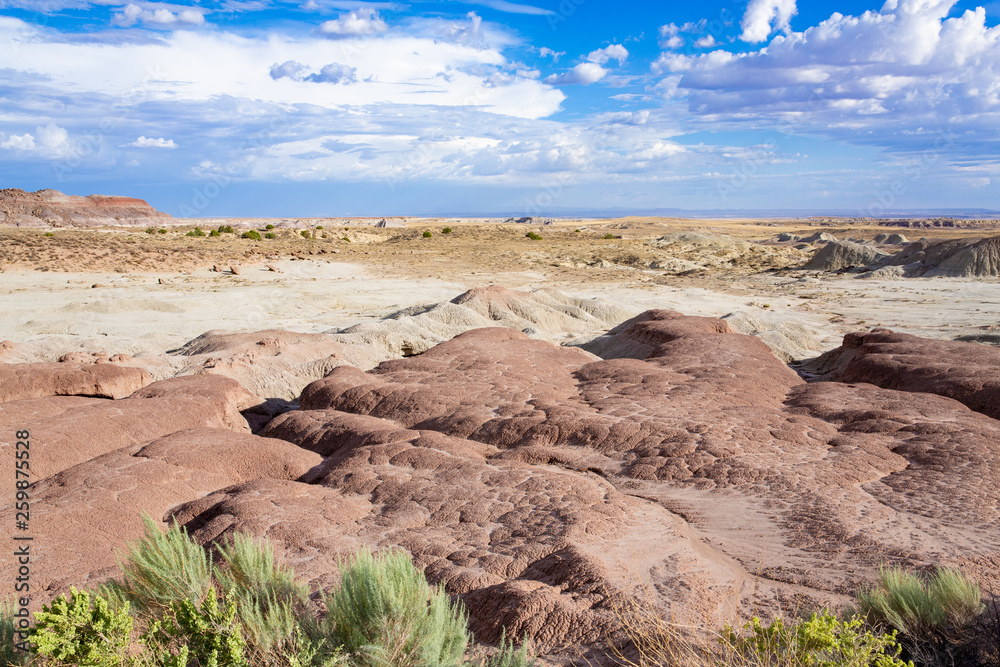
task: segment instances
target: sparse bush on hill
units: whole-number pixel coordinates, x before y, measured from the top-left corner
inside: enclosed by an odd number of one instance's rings
[[[606,233],[600,238],[607,240],[619,238],[614,235],[614,234],[610,233]]]
[[[975,624],[984,610],[980,588],[976,583],[955,569],[939,568],[926,581],[915,574],[898,567],[882,568],[877,586],[860,589],[857,594],[860,609],[874,621],[898,630],[903,644],[909,654],[920,664],[933,665],[952,665],[956,654],[975,632]]]
[[[258,231],[254,230],[249,231],[245,232],[241,235],[241,238],[253,240],[260,241],[262,237]]]
[[[267,232],[264,234],[264,238],[269,239],[276,239],[277,235],[273,232]]]
[[[150,234],[156,234],[158,230],[154,227],[149,227],[145,229],[145,233]]]
[[[431,586],[402,551],[373,554],[365,550],[340,564],[342,585],[324,597],[328,613],[318,617],[305,585],[296,580],[294,571],[278,561],[269,543],[238,533],[226,544],[216,544],[217,563],[176,524],[163,533],[147,515],[145,535],[130,545],[119,563],[123,575],[92,593],[73,589],[37,614],[30,640],[39,648],[33,662],[41,667],[89,665],[96,667],[410,667],[449,667],[461,665],[469,639],[466,611],[439,588]],[[527,648],[518,649],[504,638],[499,651],[475,667],[534,667]],[[13,652],[13,608],[0,607],[1,667],[25,662]]]
[[[307,230],[302,230],[300,233],[302,237],[307,239],[311,238],[311,233]]]
[[[318,230],[322,230],[325,228],[321,225],[318,225],[314,228]]]
[[[429,231],[424,231],[422,235],[425,238],[430,238],[432,237],[432,233]]]
[[[267,224],[265,228],[265,229],[269,231],[274,229],[276,227],[272,224]]]
[[[442,231],[443,234],[448,234],[452,233],[453,229],[449,227],[445,227]]]
[[[185,234],[185,236],[194,237],[203,237],[207,234],[202,230],[197,227],[195,229],[190,231]]]
[[[165,228],[161,228],[156,232],[159,234],[167,234],[167,230]]]
[[[217,230],[211,230],[209,234],[210,237],[218,237],[222,236],[220,231],[216,229]]]
[[[533,240],[541,240],[542,236],[532,231],[526,234],[525,237],[530,239]]]
[[[43,235],[43,236],[48,237],[53,237],[56,235],[52,232],[45,232]]]
[[[221,233],[235,233],[233,227],[230,225],[222,225],[217,229]]]

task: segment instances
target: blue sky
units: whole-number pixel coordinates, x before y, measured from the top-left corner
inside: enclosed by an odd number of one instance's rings
[[[696,3],[582,0],[477,0],[370,2],[347,0],[205,0],[185,4],[139,0],[0,0],[0,186],[138,196],[179,217],[472,214],[530,215],[570,211],[680,209],[801,209],[877,215],[894,209],[1000,208],[1000,1],[905,0],[798,3],[794,0],[718,0]]]

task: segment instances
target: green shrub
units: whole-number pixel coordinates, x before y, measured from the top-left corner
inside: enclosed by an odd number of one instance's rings
[[[448,234],[452,233],[453,230],[449,227],[445,227],[442,231],[443,234]]]
[[[154,227],[149,227],[145,229],[145,233],[150,234],[156,234],[158,230]]]
[[[72,588],[70,597],[61,596],[35,614],[36,624],[31,633],[31,640],[38,655],[51,657],[54,665],[91,665],[95,667],[118,667],[126,664],[126,654],[129,647],[133,623],[127,603],[123,608],[115,610],[99,595],[95,595],[92,603],[90,593]]]
[[[347,563],[338,562],[342,577],[341,584],[326,601],[335,639],[351,656],[354,663],[362,667],[391,665],[395,667],[445,667],[459,664],[468,642],[467,617],[461,603],[452,604],[448,596],[439,588],[431,588],[421,572],[417,571],[408,557],[403,552],[389,552],[376,555],[362,550]]]
[[[175,525],[162,532],[149,516],[143,516],[145,531],[144,537],[129,545],[126,561],[118,563],[122,573],[122,579],[111,587],[119,588],[121,595],[140,611],[149,611],[169,607],[171,603],[187,599],[199,603],[211,587],[211,560],[203,548],[188,537],[186,530]]]
[[[600,238],[607,240],[611,239],[615,239],[617,238],[614,234],[610,233],[606,233]]]
[[[325,228],[321,225],[318,225],[314,228],[318,230],[322,230]]]
[[[513,641],[507,639],[506,633],[502,632],[499,648],[497,652],[481,661],[480,667],[536,667],[537,663],[534,657],[529,650],[529,646],[526,635],[520,649],[515,648]]]
[[[20,639],[17,635],[17,626],[14,605],[6,601],[0,604],[0,667],[6,667],[10,665],[22,665],[29,657],[25,652],[17,650],[16,645]]]
[[[167,234],[167,230],[165,228],[161,228],[156,232],[159,234]]]
[[[274,229],[276,227],[272,224],[267,224],[265,228],[265,229],[269,231]]]
[[[860,609],[872,620],[898,630],[907,652],[922,664],[948,664],[955,650],[967,642],[984,607],[979,586],[956,569],[939,568],[925,581],[915,574],[899,567],[881,568],[878,585],[858,590],[857,597]]]
[[[328,236],[326,232],[324,232],[320,235],[325,239],[329,237]]]
[[[432,233],[429,231],[424,231],[422,235],[425,238],[430,238],[432,237]]]
[[[245,642],[242,637],[237,619],[236,602],[234,595],[227,596],[224,609],[220,609],[214,587],[210,589],[200,606],[187,599],[171,603],[169,612],[164,618],[153,621],[140,641],[152,651],[158,662],[166,667],[187,667],[191,664],[215,667],[243,667],[248,664],[244,658]]]
[[[875,586],[858,590],[857,597],[861,610],[912,638],[946,633],[951,628],[965,627],[971,624],[983,609],[979,586],[956,570],[941,567],[925,582],[913,573],[898,567],[880,569],[879,583]]]
[[[349,243],[352,241],[346,236],[345,236],[341,239],[345,242]]]
[[[241,234],[241,238],[248,239],[256,241],[260,241],[262,238],[259,232],[255,230],[250,230]]]
[[[207,234],[199,228],[197,226],[195,229],[186,233],[185,236],[194,237],[203,237]]]
[[[269,239],[276,239],[277,237],[275,233],[271,232],[267,232],[264,234],[264,238]]]
[[[581,229],[576,229],[575,228],[574,233],[581,233]]]
[[[222,236],[220,231],[216,229],[217,230],[211,230],[209,234],[210,237],[218,237]]]
[[[233,227],[230,225],[222,225],[217,229],[221,233],[235,233]]]
[[[542,236],[532,231],[533,232],[528,232],[525,236],[530,239],[533,240],[541,240]]]
[[[54,237],[55,235],[55,234],[51,232],[47,232],[43,234],[43,236],[48,237]]]
[[[307,239],[311,237],[310,232],[307,230],[302,230],[300,233],[302,237]]]
[[[867,630],[860,618],[843,621],[825,610],[820,614],[815,613],[807,620],[797,620],[788,625],[779,617],[766,626],[755,616],[739,632],[728,626],[724,629],[720,641],[727,664],[755,666],[763,665],[806,667],[912,667],[912,663],[905,662],[899,658],[903,648],[897,643],[895,631],[887,635]]]

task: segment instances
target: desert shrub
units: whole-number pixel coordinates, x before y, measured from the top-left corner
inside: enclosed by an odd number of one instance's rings
[[[146,531],[143,537],[129,545],[125,561],[119,559],[119,566],[122,571],[122,578],[108,587],[109,595],[116,587],[123,598],[142,611],[154,611],[181,600],[202,601],[210,588],[212,571],[211,559],[202,547],[189,538],[185,529],[175,525],[162,532],[149,516],[143,516]]]
[[[323,232],[321,235],[322,238],[324,239],[328,238],[328,236],[326,232]]]
[[[188,667],[192,664],[216,667],[243,667],[247,665],[244,655],[245,644],[236,617],[236,601],[234,595],[227,596],[224,608],[220,608],[214,588],[211,588],[200,606],[187,599],[173,602],[165,616],[152,622],[149,628],[140,640],[153,654],[157,663],[169,667]]]
[[[16,645],[18,641],[17,632],[17,621],[13,604],[6,601],[0,604],[0,667],[7,667],[11,665],[20,665],[25,663],[28,657],[26,653],[17,649]]]
[[[430,238],[432,237],[432,233],[429,231],[424,231],[422,235],[425,238]]]
[[[230,225],[222,225],[217,229],[221,233],[235,233],[233,227]]]
[[[525,236],[530,239],[533,240],[541,240],[542,236],[534,232],[528,232]]]
[[[314,228],[318,230],[323,230],[324,228],[324,226],[320,225],[318,225]]]
[[[307,230],[303,230],[299,233],[302,237],[307,239],[311,237],[311,233]]]
[[[452,604],[450,598],[439,588],[432,588],[404,553],[394,551],[375,554],[362,550],[349,561],[338,563],[342,576],[341,585],[325,600],[335,639],[351,656],[354,663],[362,667],[390,665],[394,667],[445,667],[459,664],[468,642],[467,617],[461,603]]]
[[[91,665],[95,667],[118,667],[126,664],[126,657],[132,633],[133,622],[127,603],[122,609],[112,609],[105,599],[96,594],[92,601],[90,593],[71,588],[71,597],[61,596],[35,614],[36,623],[31,633],[31,640],[38,655],[51,657],[50,665]]]
[[[617,238],[614,234],[610,233],[606,233],[600,238],[605,239],[613,239]]]
[[[860,618],[843,621],[825,610],[821,613],[815,613],[807,620],[797,620],[788,625],[779,617],[766,626],[755,616],[744,625],[741,632],[726,626],[721,637],[722,652],[727,665],[756,667],[770,665],[796,667],[904,667],[913,665],[900,659],[902,648],[896,640],[896,631],[884,635],[866,628]]]
[[[203,237],[207,234],[199,228],[197,226],[195,229],[186,233],[185,236],[194,237]]]
[[[448,234],[452,233],[453,230],[449,227],[445,227],[442,231],[442,234]]]
[[[979,586],[956,569],[938,568],[933,575],[925,580],[899,567],[881,568],[878,585],[858,590],[857,597],[860,609],[876,622],[884,624],[897,630],[909,655],[922,664],[950,664],[959,646],[965,643],[984,607]]]
[[[345,236],[341,239],[345,242],[349,243],[352,241],[346,236]]]
[[[269,231],[274,229],[276,227],[272,224],[267,224],[265,227],[265,229]]]
[[[514,643],[506,637],[506,633],[502,632],[498,651],[480,661],[478,667],[536,667],[537,663],[529,648],[529,644],[526,635],[519,649],[515,647]]]
[[[255,230],[250,230],[241,234],[241,238],[248,239],[256,241],[260,241],[262,238],[259,232]]]
[[[43,235],[43,236],[48,237],[54,237],[55,235],[54,233],[50,232],[45,232]]]
[[[150,234],[156,234],[158,230],[154,227],[149,227],[145,229],[145,233]]]
[[[209,234],[210,237],[219,237],[221,236],[221,232],[219,230],[215,229],[210,231]]]
[[[271,232],[267,232],[264,234],[264,238],[269,239],[276,239],[277,237],[275,233]]]
[[[156,232],[159,234],[167,234],[167,230],[165,228],[161,228]]]
[[[576,229],[575,228],[574,233],[581,233],[581,229]]]

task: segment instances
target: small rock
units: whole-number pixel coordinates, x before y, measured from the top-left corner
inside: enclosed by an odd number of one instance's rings
[[[266,267],[269,271],[274,272],[280,273],[281,271],[280,269],[271,264],[267,264]]]
[[[231,267],[230,265],[230,270],[233,275],[240,275],[240,269],[239,265],[232,265]]]
[[[100,283],[96,283],[92,285],[91,288],[102,288],[107,286],[105,285]]]

